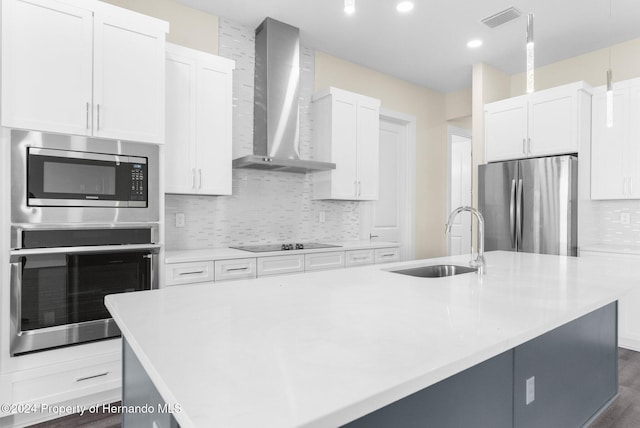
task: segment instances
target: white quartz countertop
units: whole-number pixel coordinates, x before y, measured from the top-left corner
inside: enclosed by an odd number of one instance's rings
[[[418,278],[387,272],[391,269],[446,262],[468,263],[469,256],[464,256],[271,277],[209,285],[196,285],[106,296],[106,304],[128,342],[167,404],[180,404],[183,411],[174,415],[181,427],[334,427],[348,422],[424,388],[618,299],[640,276],[640,267],[631,261],[578,258],[506,252],[486,253],[487,270],[483,278],[473,273],[438,279]]]
[[[611,253],[633,255],[640,255],[640,246],[631,245],[613,244],[591,244],[593,245],[581,246],[580,249],[582,251],[587,251],[598,252]]]
[[[330,242],[326,244],[335,245],[338,247],[282,251],[260,252],[252,252],[229,248],[219,248],[192,250],[171,250],[165,252],[165,264],[203,261],[261,257],[292,254],[318,253],[321,252],[342,251],[383,248],[398,247],[400,243],[377,241],[366,241]]]

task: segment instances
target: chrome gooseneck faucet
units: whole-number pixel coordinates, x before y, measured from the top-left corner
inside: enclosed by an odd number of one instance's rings
[[[470,261],[470,266],[478,268],[478,274],[483,274],[485,270],[484,245],[484,219],[481,213],[475,208],[468,206],[462,206],[455,209],[450,215],[447,222],[445,231],[446,235],[450,233],[454,218],[461,212],[468,211],[477,217],[478,221],[477,244],[477,255],[476,259]]]

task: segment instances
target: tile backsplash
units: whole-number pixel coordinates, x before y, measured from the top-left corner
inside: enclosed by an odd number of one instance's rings
[[[165,202],[165,234],[166,248],[170,250],[210,248],[263,243],[320,241],[325,242],[357,240],[360,235],[360,211],[358,202],[346,201],[315,201],[311,199],[313,182],[310,175],[242,169],[233,170],[233,196],[219,196],[167,195]],[[219,55],[237,61],[234,76],[233,121],[233,158],[251,154],[253,147],[254,36],[254,30],[220,18]],[[314,53],[312,49],[301,47],[300,118],[300,158],[312,159],[311,131],[312,127],[311,100],[314,88]],[[185,227],[175,228],[175,213],[185,213]],[[320,212],[324,212],[325,222],[319,223]]]
[[[609,201],[582,201],[579,210],[579,216],[581,216],[582,226],[579,242],[579,246],[604,245],[631,247],[640,247],[640,200],[611,200]],[[623,217],[628,216],[629,220],[628,224],[623,223]]]

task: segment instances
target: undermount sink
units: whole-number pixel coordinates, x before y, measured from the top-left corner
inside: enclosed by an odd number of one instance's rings
[[[445,277],[467,273],[476,272],[477,268],[473,267],[454,265],[446,265],[432,265],[400,270],[391,271],[391,272],[406,275],[417,277],[434,278]]]

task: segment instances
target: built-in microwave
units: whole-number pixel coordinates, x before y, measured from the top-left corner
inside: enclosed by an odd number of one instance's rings
[[[49,134],[33,131],[11,130],[11,164],[12,224],[107,224],[127,222],[159,222],[159,149],[157,145],[115,140],[108,140],[57,134]]]
[[[129,207],[134,208],[142,208],[147,206],[148,185],[147,172],[147,158],[133,156],[27,147],[27,206]]]

